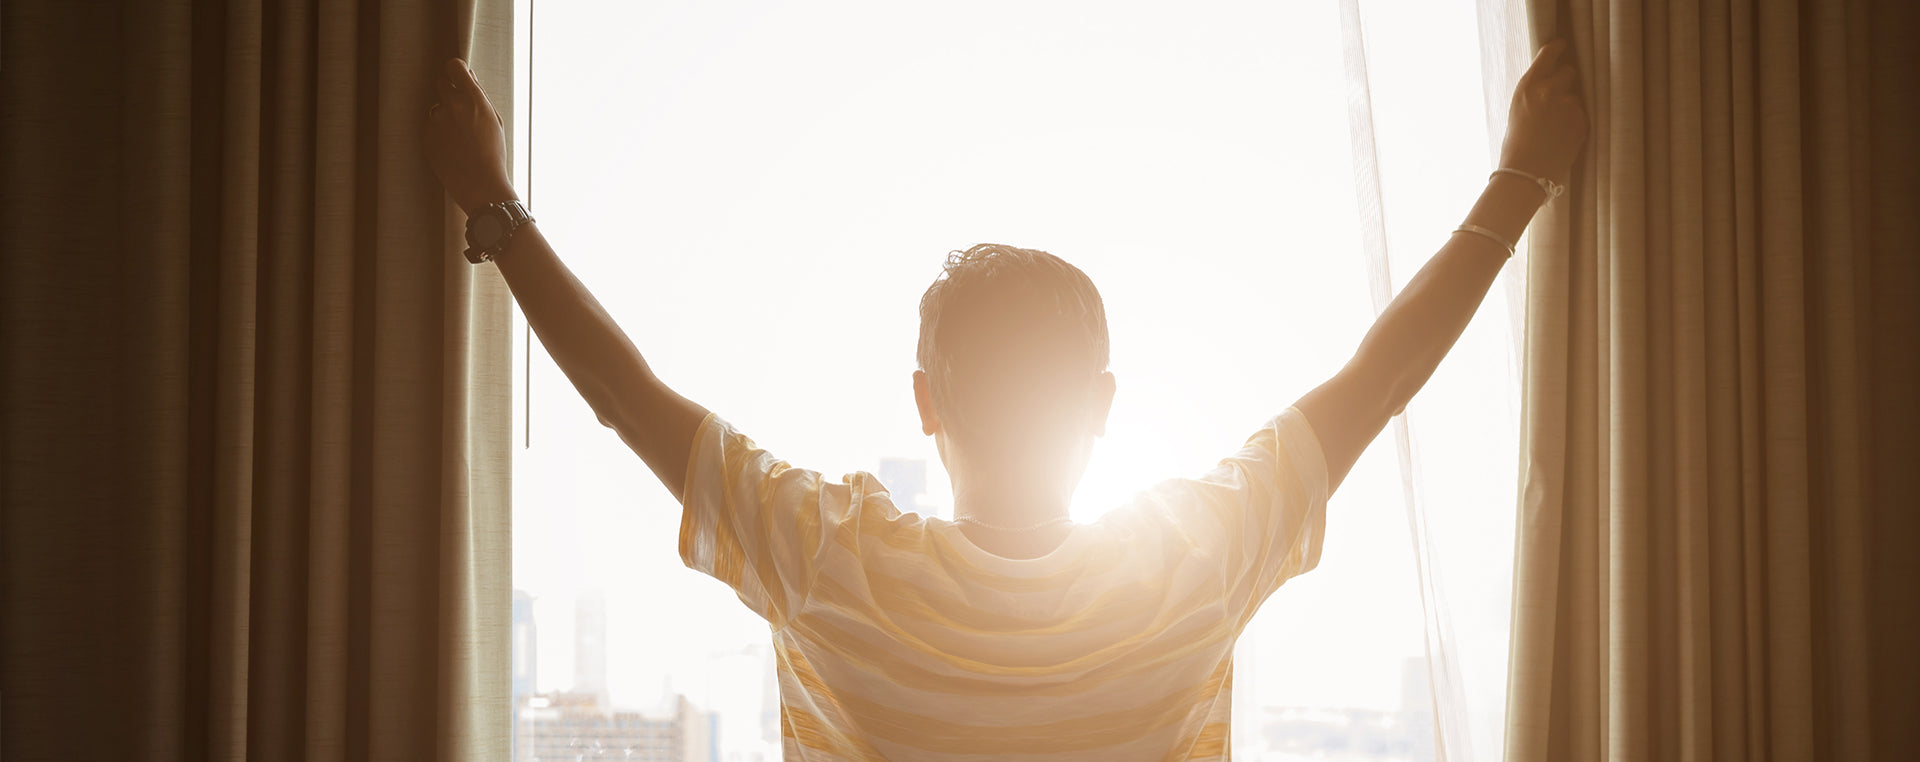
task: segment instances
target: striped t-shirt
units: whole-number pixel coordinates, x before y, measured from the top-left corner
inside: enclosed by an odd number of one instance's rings
[[[1286,580],[1318,563],[1327,491],[1324,456],[1306,418],[1290,408],[1251,436],[1244,447],[1198,478],[1166,480],[1091,524],[1075,525],[1060,547],[1039,559],[1012,560],[980,550],[950,521],[899,512],[874,476],[858,472],[836,482],[776,459],[715,415],[701,423],[689,464],[679,547],[685,563],[734,587],[743,602],[771,623],[780,686],[784,753],[788,760],[961,759],[1226,759],[1228,750],[1233,644],[1259,604]]]

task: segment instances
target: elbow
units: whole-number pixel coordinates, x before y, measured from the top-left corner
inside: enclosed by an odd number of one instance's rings
[[[603,393],[589,400],[590,405],[600,425],[621,433],[631,428],[636,412],[629,396]]]
[[[636,368],[626,367],[617,368],[616,372],[596,374],[575,385],[592,410],[601,426],[618,431],[631,424],[645,404],[651,388],[657,383],[643,365]]]
[[[623,384],[599,386],[590,394],[583,394],[601,425],[620,433],[624,439],[631,432],[640,431],[647,423],[658,419],[666,401],[668,392],[648,375],[639,380]]]
[[[1408,404],[1424,385],[1425,378],[1402,374],[1390,379],[1385,386],[1385,391],[1382,396],[1383,402],[1380,418],[1384,421],[1403,413]]]
[[[581,395],[595,415],[597,421],[604,427],[618,431],[626,421],[628,417],[621,395],[612,393],[609,388],[603,386],[590,389],[581,388]]]
[[[1410,371],[1408,363],[1394,362],[1375,347],[1372,352],[1362,349],[1342,371],[1340,375],[1349,380],[1354,388],[1366,390],[1355,396],[1355,402],[1372,409],[1365,411],[1369,419],[1384,425],[1385,421],[1403,412],[1409,401],[1424,385],[1425,377]]]

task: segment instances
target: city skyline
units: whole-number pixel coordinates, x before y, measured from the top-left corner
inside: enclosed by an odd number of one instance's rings
[[[606,600],[604,591],[593,589],[578,593],[572,598],[574,656],[572,683],[566,690],[540,691],[534,687],[537,665],[538,626],[533,615],[534,593],[515,588],[511,630],[513,662],[511,758],[517,762],[537,762],[617,753],[631,762],[721,762],[719,731],[723,716],[715,708],[697,706],[679,693],[663,698],[664,705],[640,709],[617,706],[610,701],[606,665]],[[759,762],[771,759],[761,748],[728,755],[729,762]]]
[[[542,595],[515,588],[515,633],[519,638],[522,603],[528,617],[542,600],[551,600],[556,611],[542,612],[573,625],[565,640],[572,643],[572,671],[565,686],[552,677],[537,694],[587,700],[603,714],[622,713],[651,721],[675,717],[682,706],[712,720],[708,742],[715,760],[733,762],[779,760],[778,691],[770,645],[761,627],[756,641],[736,647],[722,643],[705,653],[653,654],[655,659],[691,666],[699,662],[732,662],[718,684],[710,677],[692,699],[675,684],[702,670],[669,671],[663,679],[619,685],[620,700],[613,699],[615,683],[606,672],[606,651],[619,647],[606,632],[610,602],[644,597],[639,590],[593,588]],[[1398,676],[1398,689],[1390,701],[1351,706],[1285,704],[1261,700],[1259,676],[1236,683],[1236,747],[1244,754],[1339,754],[1312,758],[1370,762],[1431,760],[1433,753],[1432,695],[1424,656],[1390,657]],[[912,498],[911,510],[950,518],[950,500],[934,500],[926,484],[930,464],[922,458],[883,455],[866,471],[877,478],[896,502]],[[1254,674],[1264,659],[1257,648],[1237,652],[1237,671]],[[537,644],[538,629],[529,626],[525,637]],[[732,593],[716,585],[714,593],[725,596]],[[515,663],[516,681],[523,670]]]
[[[770,762],[780,757],[777,687],[770,645],[738,653],[758,661],[757,678],[722,687],[724,693],[743,700],[724,702],[731,706],[703,705],[671,690],[644,707],[614,705],[605,698],[606,675],[595,672],[596,657],[576,658],[571,684],[564,690],[524,693],[518,676],[534,672],[534,663],[516,657],[514,759],[544,759],[542,750],[584,754],[601,749],[629,754],[627,758],[681,762]],[[1433,697],[1425,657],[1400,659],[1398,702],[1394,709],[1278,705],[1256,702],[1254,693],[1236,686],[1234,701],[1252,704],[1240,710],[1241,726],[1235,729],[1236,750],[1251,759],[1266,755],[1368,762],[1432,760],[1434,751]],[[607,645],[603,631],[606,599],[600,590],[572,597],[575,651],[584,653]],[[532,592],[515,589],[514,635],[532,642],[538,632],[531,620]],[[1254,650],[1238,655],[1243,667],[1259,658]]]

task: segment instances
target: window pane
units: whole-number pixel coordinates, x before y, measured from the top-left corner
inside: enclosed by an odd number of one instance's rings
[[[911,390],[918,300],[948,251],[993,241],[1051,251],[1085,269],[1105,297],[1120,395],[1072,509],[1088,521],[1155,480],[1202,471],[1345,361],[1373,317],[1359,251],[1338,20],[1330,3],[1193,7],[977,3],[934,9],[879,3],[760,7],[724,3],[543,3],[534,10],[531,94],[532,209],[547,236],[674,388],[712,408],[786,460],[830,474],[875,471],[887,485],[923,478],[922,510],[947,516],[952,497],[931,440],[920,435]],[[717,582],[682,567],[677,552],[679,507],[642,464],[586,407],[535,342],[524,389],[532,440],[515,461],[514,587],[526,594],[524,649],[518,597],[514,649],[534,660],[516,710],[519,758],[650,752],[677,758],[779,759],[779,726],[766,627]],[[1245,759],[1431,759],[1432,738],[1421,623],[1398,467],[1386,436],[1356,466],[1331,505],[1321,567],[1283,586],[1241,638],[1235,685],[1235,756]]]

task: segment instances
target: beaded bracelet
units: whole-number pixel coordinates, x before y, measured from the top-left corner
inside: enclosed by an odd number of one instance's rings
[[[1511,174],[1528,180],[1536,184],[1546,193],[1547,197],[1543,203],[1549,203],[1565,192],[1565,186],[1542,177],[1519,170],[1510,168],[1499,168],[1490,173],[1489,180],[1500,174]]]

